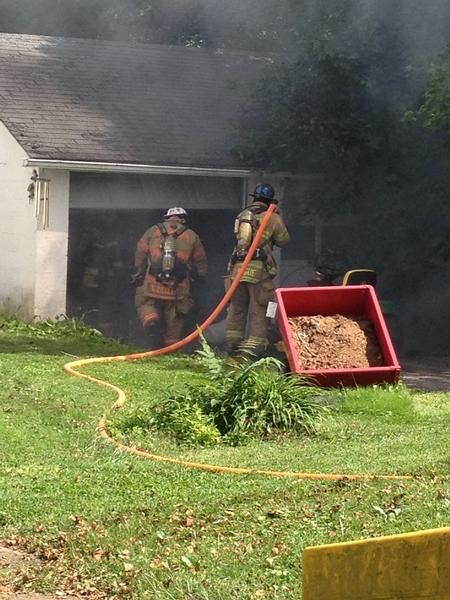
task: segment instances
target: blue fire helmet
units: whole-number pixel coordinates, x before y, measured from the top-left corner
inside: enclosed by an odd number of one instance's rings
[[[257,200],[267,201],[270,202],[274,201],[275,190],[270,184],[266,183],[261,183],[256,186],[253,194],[249,194]]]

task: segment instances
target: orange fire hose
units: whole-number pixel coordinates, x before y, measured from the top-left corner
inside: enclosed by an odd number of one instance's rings
[[[110,409],[112,410],[123,407],[126,401],[126,394],[122,389],[108,382],[87,374],[78,371],[77,369],[90,364],[137,360],[168,354],[177,350],[194,340],[213,323],[228,303],[235,291],[242,277],[258,246],[265,229],[272,214],[277,206],[271,203],[263,218],[245,259],[230,287],[218,305],[206,320],[193,332],[180,341],[165,347],[149,351],[125,355],[102,357],[97,357],[72,361],[64,365],[64,371],[73,376],[83,378],[113,390],[117,395],[117,399]],[[380,479],[387,480],[412,480],[413,476],[389,475],[364,475],[324,473],[309,473],[282,471],[265,470],[224,466],[193,462],[161,455],[157,455],[122,444],[111,437],[107,429],[107,418],[104,414],[100,419],[98,425],[99,434],[110,443],[126,452],[149,460],[166,462],[210,472],[233,474],[248,474],[314,480],[339,480],[343,479],[354,480]]]

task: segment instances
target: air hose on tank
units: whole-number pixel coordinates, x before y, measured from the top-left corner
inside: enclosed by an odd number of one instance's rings
[[[82,367],[93,364],[130,361],[146,359],[169,354],[183,347],[194,340],[213,323],[225,307],[233,295],[243,275],[257,248],[271,216],[276,208],[276,204],[271,204],[265,213],[246,256],[236,276],[221,301],[206,320],[198,328],[183,339],[171,345],[154,350],[133,354],[103,357],[97,357],[72,361],[64,365],[64,371],[70,375],[82,378],[113,390],[118,396],[110,410],[122,408],[126,401],[126,394],[120,387],[98,378],[79,371]],[[110,443],[126,452],[145,459],[169,463],[210,472],[233,474],[247,474],[315,480],[364,480],[376,478],[386,480],[411,480],[413,476],[403,475],[370,475],[323,473],[309,473],[233,467],[198,463],[161,455],[157,455],[122,444],[114,439],[109,433],[107,427],[107,416],[103,415],[100,419],[98,425],[99,434]]]

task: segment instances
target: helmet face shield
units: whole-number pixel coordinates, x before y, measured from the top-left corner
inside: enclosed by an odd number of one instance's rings
[[[187,213],[185,209],[181,207],[171,207],[173,208],[169,208],[163,218],[178,217],[186,219],[187,217]]]

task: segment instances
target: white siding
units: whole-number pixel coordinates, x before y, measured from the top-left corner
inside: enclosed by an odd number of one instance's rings
[[[47,170],[40,171],[41,176],[50,179],[49,208],[49,227],[45,230],[37,230],[36,237],[35,269],[36,275],[34,301],[34,314],[42,318],[53,317],[66,313],[66,291],[67,269],[69,194],[69,171]]]
[[[23,160],[26,156],[25,152],[9,132],[2,122],[0,122],[0,311],[14,312],[25,317],[31,317],[33,313],[35,266],[34,268],[35,250],[34,237],[36,225],[33,213],[33,205],[29,203],[27,189],[33,169],[23,167]]]
[[[66,305],[66,286],[68,219],[69,173],[61,171],[40,172],[39,174],[50,179],[50,197],[49,228],[45,231],[38,230],[34,212],[33,202],[29,202],[27,189],[32,180],[33,168],[24,168],[23,163],[26,153],[0,121],[0,312],[14,313],[23,318],[30,319],[34,316],[45,318],[64,313]]]

